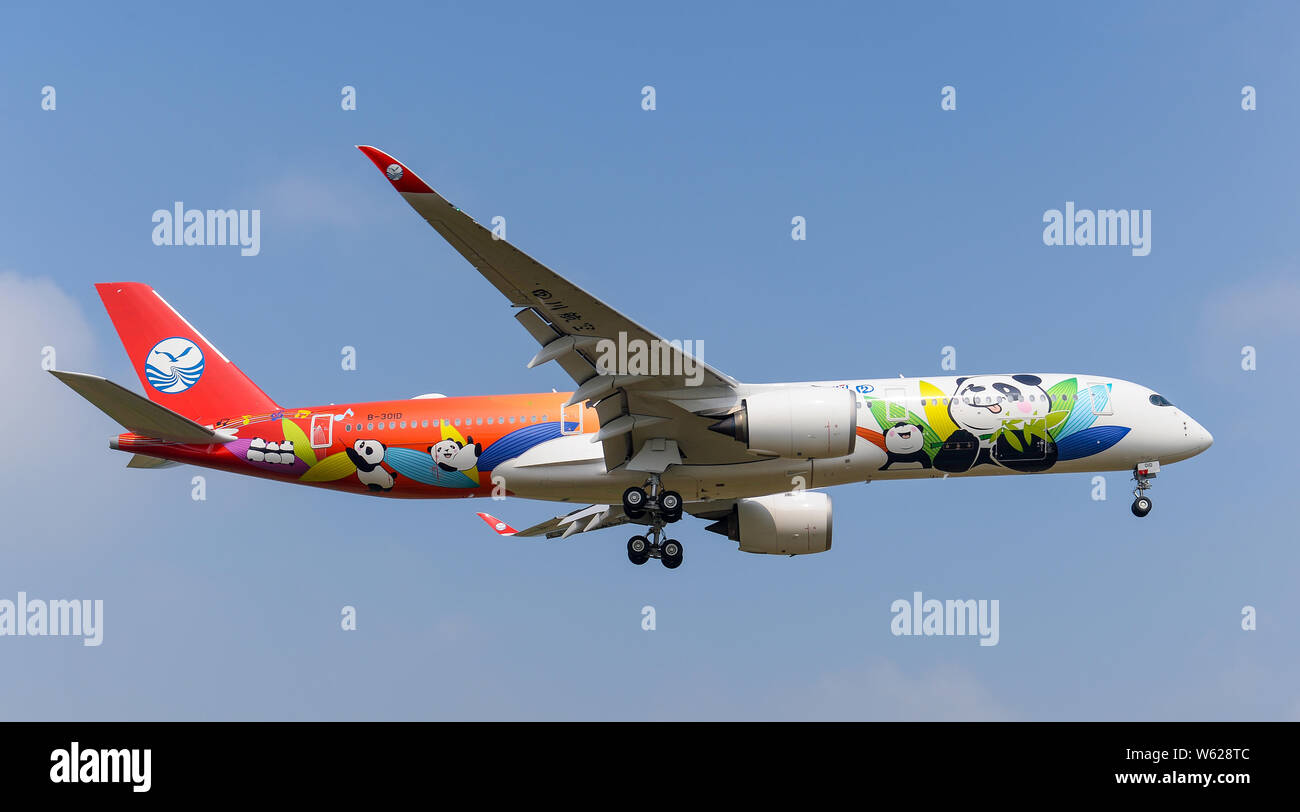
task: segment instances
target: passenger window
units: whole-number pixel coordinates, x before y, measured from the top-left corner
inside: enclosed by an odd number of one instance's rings
[[[482,419],[481,417],[476,419],[476,424],[479,425],[483,425],[483,417]]]
[[[493,418],[489,417],[488,419],[487,417],[487,425],[493,425]]]
[[[368,423],[367,425],[367,429],[369,430],[373,430],[374,423]]]
[[[400,429],[401,428],[405,429],[407,427],[406,422],[407,421],[401,421],[400,425]]]

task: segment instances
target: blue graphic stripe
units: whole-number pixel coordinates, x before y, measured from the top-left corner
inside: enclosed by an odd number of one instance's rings
[[[446,471],[438,467],[429,453],[401,447],[390,447],[386,450],[384,461],[400,475],[425,484],[450,488],[472,488],[477,487],[476,483],[461,471]]]
[[[1119,426],[1096,426],[1076,433],[1057,441],[1058,461],[1074,460],[1102,452],[1116,444],[1130,431],[1129,427]]]
[[[485,449],[478,459],[478,470],[485,472],[490,471],[505,460],[517,457],[529,449],[541,443],[561,436],[560,424],[556,421],[522,427],[498,439]],[[567,431],[577,430],[577,422],[566,422],[565,427]]]

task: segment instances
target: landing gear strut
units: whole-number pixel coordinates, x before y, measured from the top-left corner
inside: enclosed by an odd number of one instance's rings
[[[1151,480],[1155,478],[1159,470],[1159,462],[1152,461],[1140,463],[1134,469],[1134,479],[1136,483],[1134,491],[1135,499],[1131,507],[1132,513],[1138,517],[1145,517],[1151,511],[1153,504],[1151,499],[1146,496],[1146,491],[1152,487]]]
[[[665,525],[679,520],[683,513],[683,500],[678,492],[662,490],[659,475],[652,474],[646,484],[648,488],[630,487],[624,493],[622,499],[624,512],[631,519],[639,519],[648,514],[650,528],[648,536],[636,535],[628,541],[628,557],[633,564],[642,565],[650,558],[658,558],[667,569],[675,569],[682,563],[684,550],[680,541],[666,538]]]

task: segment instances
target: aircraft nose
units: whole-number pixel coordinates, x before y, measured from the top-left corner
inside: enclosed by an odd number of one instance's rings
[[[1198,454],[1206,450],[1212,446],[1214,440],[1212,434],[1199,423],[1193,419],[1189,418],[1188,436],[1192,443],[1193,449],[1193,454]]]

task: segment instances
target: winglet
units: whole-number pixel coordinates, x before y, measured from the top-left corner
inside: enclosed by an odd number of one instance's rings
[[[504,522],[484,512],[479,512],[475,514],[489,525],[490,528],[503,537],[507,537],[515,535],[518,531]]]
[[[385,175],[396,190],[402,193],[431,193],[435,191],[405,165],[383,151],[371,146],[363,145],[357,145],[358,149],[362,151]]]

